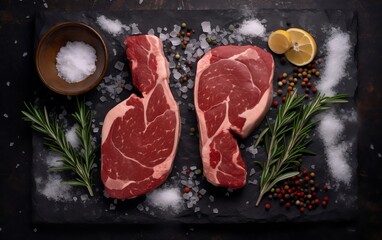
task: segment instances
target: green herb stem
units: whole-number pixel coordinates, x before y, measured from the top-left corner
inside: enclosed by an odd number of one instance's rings
[[[331,97],[327,97],[323,95],[317,95],[314,100],[305,105],[303,103],[304,96],[297,97],[296,91],[290,96],[288,96],[285,103],[281,106],[273,124],[268,123],[268,127],[261,133],[255,145],[257,146],[261,140],[265,139],[265,148],[268,155],[267,159],[263,164],[259,163],[262,167],[263,171],[260,177],[260,193],[255,206],[258,206],[264,196],[274,185],[283,180],[294,176],[299,173],[295,167],[300,165],[299,157],[305,154],[315,154],[306,147],[310,142],[309,133],[316,126],[317,122],[310,122],[313,116],[323,111],[330,109],[329,104],[336,103],[342,103],[347,102],[345,93]]]
[[[54,171],[70,170],[75,173],[77,177],[73,180],[63,182],[70,185],[87,187],[90,197],[94,195],[92,188],[92,169],[95,157],[95,149],[92,144],[91,139],[91,121],[92,117],[91,112],[86,109],[84,102],[80,103],[77,99],[77,111],[72,115],[75,119],[79,126],[76,133],[80,141],[80,145],[81,149],[76,149],[70,144],[66,138],[64,128],[59,124],[57,119],[51,120],[45,106],[42,111],[31,104],[26,104],[26,111],[22,111],[23,119],[30,122],[33,129],[45,135],[45,145],[51,150],[61,155],[62,159],[57,161],[64,163],[62,166],[49,168]]]

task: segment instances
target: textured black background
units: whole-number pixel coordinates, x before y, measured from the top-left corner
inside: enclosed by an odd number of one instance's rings
[[[315,9],[340,9],[357,10],[359,14],[358,56],[359,86],[356,97],[360,123],[358,150],[359,206],[360,210],[358,219],[350,222],[299,224],[262,224],[198,225],[156,225],[128,226],[56,225],[33,225],[31,221],[31,151],[31,132],[28,125],[22,122],[20,111],[24,102],[31,99],[35,73],[33,62],[33,39],[35,10],[44,9],[42,0],[30,1],[2,0],[0,4],[0,70],[1,74],[0,87],[0,148],[1,152],[0,163],[0,239],[7,239],[132,239],[274,239],[278,238],[337,239],[382,239],[381,220],[381,181],[380,173],[382,165],[377,153],[382,150],[382,144],[380,140],[381,114],[380,72],[381,48],[380,15],[382,8],[382,1],[290,1],[283,2],[273,1],[225,1],[215,0],[151,1],[145,0],[140,6],[138,1],[107,0],[89,1],[46,1],[50,9],[57,9],[63,11],[97,11],[109,13],[126,9],[213,9],[246,8]],[[15,142],[14,147],[9,147],[9,142]],[[24,52],[28,52],[27,57],[22,57]],[[370,150],[370,144],[374,145],[374,150]],[[8,114],[8,118],[3,117],[4,112]],[[5,85],[9,80],[10,86]],[[15,39],[18,43],[14,44]]]

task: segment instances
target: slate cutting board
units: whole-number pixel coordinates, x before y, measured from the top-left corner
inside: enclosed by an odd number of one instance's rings
[[[201,182],[200,188],[204,188],[207,192],[196,205],[201,210],[195,213],[195,206],[189,209],[185,206],[182,212],[175,214],[160,210],[148,205],[144,197],[118,202],[104,196],[99,174],[99,154],[96,161],[97,165],[94,171],[95,181],[95,197],[82,200],[86,193],[83,189],[74,188],[69,192],[71,199],[57,201],[47,198],[40,190],[50,176],[46,162],[48,151],[43,145],[41,134],[33,135],[33,167],[34,187],[32,197],[34,223],[89,223],[102,224],[117,223],[121,224],[174,222],[179,223],[229,223],[294,221],[298,222],[351,220],[357,215],[357,180],[356,176],[357,162],[357,122],[345,122],[344,140],[352,144],[348,161],[352,169],[351,186],[339,185],[336,190],[330,190],[327,194],[330,198],[330,204],[325,208],[321,208],[302,214],[296,209],[287,210],[274,202],[271,211],[264,211],[264,200],[259,207],[254,207],[259,190],[257,184],[248,184],[243,189],[231,192],[226,189],[216,188],[199,176],[196,179]],[[103,13],[56,12],[48,11],[37,14],[35,34],[36,42],[43,33],[55,24],[65,21],[81,21],[90,25],[99,31],[107,43],[110,58],[108,74],[115,76],[121,72],[113,67],[117,61],[127,63],[123,42],[125,35],[113,36],[100,29],[96,22],[96,17],[102,15],[112,19],[118,19],[125,24],[137,23],[141,32],[146,34],[151,27],[156,31],[157,27],[167,27],[169,33],[175,24],[185,22],[196,31],[195,36],[201,34],[200,22],[210,20],[212,27],[217,25],[226,29],[232,24],[239,24],[250,18],[265,19],[267,32],[280,28],[297,27],[303,28],[310,32],[315,38],[319,49],[318,58],[322,57],[327,30],[333,26],[350,33],[352,48],[350,61],[347,65],[347,77],[338,86],[339,92],[349,94],[349,103],[337,107],[336,111],[342,109],[346,113],[355,111],[357,80],[356,46],[357,42],[357,13],[337,10],[324,11],[304,10],[258,10],[250,11],[246,10],[223,10],[171,11],[167,10],[151,11],[138,11]],[[172,88],[176,100],[182,102],[180,109],[183,120],[182,133],[173,171],[166,184],[175,184],[171,177],[178,176],[184,166],[194,166],[201,168],[198,146],[198,135],[189,135],[189,128],[197,126],[195,112],[188,109],[188,103],[193,103],[192,90],[187,93],[188,99],[180,98]],[[36,104],[45,105],[53,112],[60,114],[65,109],[69,114],[73,109],[74,99],[55,94],[42,85],[36,77],[35,88]],[[318,155],[305,157],[302,165],[310,170],[313,166],[317,175],[316,182],[320,185],[334,182],[328,171],[322,142],[314,132],[315,139],[310,146]],[[92,102],[92,108],[95,112],[95,127],[103,128],[99,125],[108,110],[117,104],[115,100],[95,89],[84,95],[86,100]],[[252,135],[238,143],[243,145],[242,153],[249,170],[253,168],[257,172],[247,179],[251,181],[259,180],[260,169],[253,163],[254,157],[244,149],[248,147],[255,141],[254,136],[260,133],[257,128]],[[284,72],[291,72],[291,64],[281,65],[278,56],[274,55],[276,67],[275,77]],[[252,44],[266,48],[266,42],[258,38],[253,38],[243,44]],[[132,91],[124,90],[118,97],[123,100],[130,95]],[[261,150],[256,156],[256,160],[264,161],[265,155]],[[127,64],[124,69],[127,83],[131,82]],[[276,110],[271,108],[267,117],[274,118]],[[59,173],[64,180],[71,176],[67,173]],[[106,102],[99,101],[102,94],[108,98]],[[99,143],[100,132],[94,135]],[[144,206],[143,212],[136,206]],[[277,89],[277,79],[273,88]],[[210,201],[210,196],[214,196],[214,201]],[[218,213],[214,213],[212,209],[218,209]]]

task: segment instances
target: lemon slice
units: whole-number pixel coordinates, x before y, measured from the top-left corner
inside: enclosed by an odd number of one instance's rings
[[[307,32],[301,29],[297,28],[291,28],[286,31],[290,34],[292,43],[292,48],[285,52],[285,57],[293,64],[297,66],[302,66],[308,64],[313,60],[316,55],[317,51],[317,46],[315,41],[313,37]]]
[[[290,33],[284,30],[278,30],[271,33],[268,39],[268,45],[271,50],[275,53],[278,54],[282,54],[284,53],[292,47],[292,42]]]

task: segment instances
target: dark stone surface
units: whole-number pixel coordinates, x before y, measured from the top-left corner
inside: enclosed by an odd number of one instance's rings
[[[0,91],[0,148],[1,152],[0,177],[0,239],[7,239],[177,239],[252,239],[256,237],[260,239],[298,238],[317,239],[382,239],[381,173],[382,162],[378,155],[382,148],[382,141],[380,141],[381,115],[381,94],[379,90],[382,86],[379,75],[381,46],[380,15],[382,8],[382,1],[313,1],[303,0],[286,2],[270,1],[225,1],[215,0],[151,1],[145,0],[141,5],[136,1],[115,0],[111,1],[59,1],[47,0],[48,8],[63,11],[83,11],[116,12],[126,9],[132,10],[141,9],[176,9],[180,8],[188,10],[197,9],[273,8],[284,9],[345,9],[358,11],[359,26],[357,50],[359,87],[356,94],[356,102],[360,126],[358,133],[358,174],[359,184],[358,195],[360,211],[357,220],[340,222],[335,224],[326,222],[315,223],[243,224],[210,224],[206,225],[184,224],[133,225],[123,226],[107,225],[102,227],[90,225],[56,225],[32,224],[31,192],[32,188],[31,161],[32,152],[31,139],[32,134],[28,125],[22,121],[20,112],[24,102],[32,99],[32,91],[39,83],[34,79],[35,73],[33,61],[33,40],[35,11],[44,9],[43,1],[8,1],[0,1],[0,51],[2,55],[0,59],[0,71],[2,75]],[[370,144],[374,144],[374,150],[370,150]],[[27,57],[22,57],[24,52],[28,52]],[[14,146],[10,147],[9,142],[14,142]],[[8,118],[2,116],[7,112]]]

